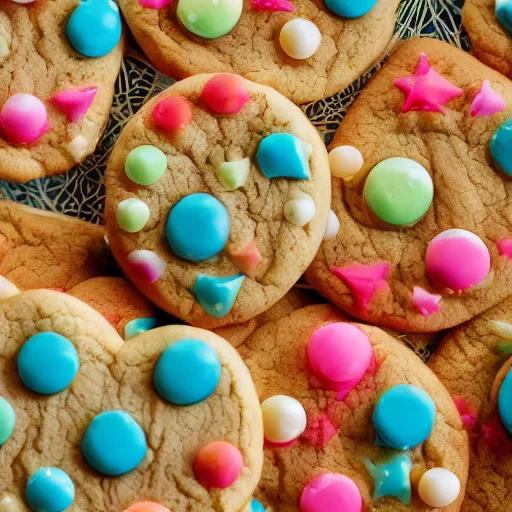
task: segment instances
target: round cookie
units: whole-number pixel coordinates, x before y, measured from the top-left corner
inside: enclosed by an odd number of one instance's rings
[[[512,83],[467,54],[443,42],[428,39],[409,41],[401,45],[358,98],[343,121],[331,145],[332,207],[343,227],[335,239],[324,241],[314,261],[306,273],[306,279],[322,294],[352,316],[403,332],[432,332],[445,329],[468,320],[502,300],[508,295],[512,281],[511,249],[512,223],[507,213],[511,206],[509,189],[512,185],[506,174],[512,172],[509,151],[512,132],[509,119],[512,115]]]
[[[86,5],[75,0],[59,0],[51,3],[38,1],[28,4],[4,0],[0,7],[0,79],[4,86],[0,95],[0,179],[21,182],[65,172],[93,152],[107,122],[114,93],[115,81],[120,69],[123,52],[121,37],[121,20],[117,5],[111,0],[93,0]]]
[[[325,145],[301,110],[271,88],[255,84],[235,75],[199,75],[178,83],[151,101],[127,124],[112,153],[106,173],[107,192],[105,216],[110,246],[116,259],[129,279],[153,302],[166,311],[194,325],[211,328],[247,321],[272,306],[296,283],[313,258],[325,233],[329,211],[330,179]]]
[[[120,6],[133,34],[155,66],[165,73],[180,79],[200,73],[236,73],[256,82],[271,86],[298,104],[316,100],[332,95],[348,86],[384,55],[393,34],[399,0],[370,0],[355,3],[344,0],[331,0],[315,2],[308,0],[223,0],[216,2],[209,0],[181,0],[174,2],[163,0],[121,0]]]
[[[291,512],[314,512],[324,510],[356,511],[365,510],[381,511],[432,510],[458,511],[463,497],[468,467],[468,440],[456,408],[448,393],[435,376],[408,348],[376,327],[347,323],[348,319],[331,305],[314,305],[296,311],[255,331],[239,349],[253,377],[262,405],[266,439],[263,472],[255,497],[270,511]],[[418,494],[418,487],[425,473],[433,468],[449,470],[460,485],[460,491],[453,497],[456,484],[449,491],[454,501],[443,508],[433,508],[424,503]],[[438,481],[430,489],[437,497],[450,498]],[[330,492],[337,499],[329,510],[327,506]],[[305,411],[307,421],[301,420],[300,407]],[[316,501],[310,497],[317,490]],[[269,442],[269,431],[274,442]]]
[[[2,419],[0,461],[0,509],[9,510],[36,510],[124,510],[143,501],[152,501],[174,512],[223,510],[237,512],[248,505],[261,472],[263,439],[260,408],[251,378],[239,355],[226,341],[212,333],[186,326],[168,326],[140,334],[125,344],[115,331],[100,314],[71,296],[51,291],[35,290],[20,293],[0,302],[0,316],[2,356],[0,360],[0,415]],[[64,390],[55,394],[41,394],[59,388]]]

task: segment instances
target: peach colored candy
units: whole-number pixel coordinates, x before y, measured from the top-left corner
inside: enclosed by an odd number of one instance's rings
[[[130,506],[123,512],[173,512],[166,507],[160,504],[153,502],[146,501],[144,502],[139,502]]]
[[[214,488],[212,487],[223,489],[231,486],[238,478],[243,468],[243,459],[242,455],[238,449],[230,443],[222,441],[217,441],[204,446],[196,455],[193,466],[194,473],[197,480],[201,485],[207,489]]]
[[[212,111],[218,114],[236,114],[240,112],[245,105],[251,98],[242,78],[239,75],[225,74],[215,76],[208,81],[203,90],[201,98]]]

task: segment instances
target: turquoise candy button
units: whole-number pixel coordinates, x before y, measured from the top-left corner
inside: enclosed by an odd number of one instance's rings
[[[230,219],[228,211],[223,204],[211,195],[204,193],[198,193],[184,197],[172,208],[168,217],[166,227],[166,237],[173,252],[178,256],[186,260],[194,262],[202,262],[218,254],[224,247],[228,239],[230,231]]]
[[[504,380],[500,388],[498,399],[498,406],[501,419],[508,433],[512,435],[512,370],[510,370]]]
[[[369,460],[364,461],[365,464],[374,481],[374,485],[373,500],[377,500],[385,496],[392,496],[397,498],[407,505],[411,504],[411,492],[410,473],[412,468],[412,464],[410,458],[407,454],[399,454],[388,462],[379,465],[375,465]]]
[[[490,152],[496,164],[508,175],[512,175],[512,118],[510,118],[496,131],[491,140],[490,145]]]
[[[251,512],[265,512],[265,509],[263,505],[255,499],[253,497],[251,504]]]
[[[434,425],[436,411],[434,403],[429,395],[423,390],[413,385],[404,384],[391,387],[379,400],[373,414],[373,421],[377,434],[376,444],[400,450],[407,450],[420,444],[428,438]]]
[[[209,397],[215,390],[220,379],[221,371],[221,365],[217,353],[207,344],[202,341],[194,339],[185,339],[175,343],[167,348],[158,359],[153,376],[154,385],[159,394],[167,401],[176,405],[191,405],[202,401]]]
[[[325,0],[326,7],[339,16],[351,18],[356,18],[367,14],[376,4],[378,0]]]
[[[67,388],[71,383],[79,370],[80,364],[78,354],[72,343],[64,337],[56,333],[50,332],[36,334],[26,341],[19,352],[17,363],[19,375],[25,386],[35,392],[46,395],[55,394]]]
[[[118,6],[113,0],[82,0],[72,13],[68,21],[66,29],[66,34],[70,43],[79,54],[88,57],[101,57],[111,52],[119,42],[121,37],[121,20]]]
[[[221,318],[227,315],[231,310],[245,278],[242,274],[226,277],[217,277],[198,274],[193,290],[194,295],[201,306],[208,314],[217,318]]]
[[[281,177],[286,177],[298,179],[310,179],[309,157],[311,150],[311,146],[295,136],[287,133],[277,133],[264,138],[261,142],[257,154],[257,159],[261,170],[265,176],[269,179]]]
[[[75,495],[75,490],[73,482],[65,472],[57,468],[51,467],[46,467],[38,470],[28,481],[26,491],[26,495],[28,503],[31,509],[36,512],[61,512],[67,509],[72,505]]]
[[[99,472],[109,476],[118,476],[128,473],[137,467],[144,458],[147,450],[145,433],[135,420],[128,413],[121,411],[109,411],[96,416],[90,424],[85,433],[82,443],[82,451],[88,463]]]
[[[496,0],[496,16],[500,24],[512,35],[512,0]]]
[[[0,397],[0,447],[10,438],[14,429],[16,420],[14,411],[12,407],[9,402],[2,397]]]
[[[125,341],[143,332],[156,328],[158,324],[157,318],[149,317],[151,318],[145,318],[135,319],[127,323],[125,327]]]

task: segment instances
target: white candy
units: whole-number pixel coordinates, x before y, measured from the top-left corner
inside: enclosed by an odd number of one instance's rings
[[[307,59],[314,55],[320,46],[322,36],[317,26],[312,22],[308,20],[300,18],[296,18],[286,23],[282,28],[280,34],[280,43],[284,52],[292,58],[300,60]]]
[[[283,395],[276,395],[265,400],[261,405],[263,420],[265,438],[272,443],[286,443],[292,441],[301,435],[305,430],[307,423],[306,413],[302,405],[296,400],[290,397]]]
[[[330,151],[329,156],[329,161],[331,173],[334,176],[348,181],[356,175],[362,167],[364,162],[361,152],[356,148],[352,146],[339,146]]]
[[[426,504],[432,507],[444,507],[449,505],[455,501],[458,497],[460,492],[460,482],[457,476],[452,472],[443,468],[433,468],[424,473],[419,483],[418,491],[421,498]]]
[[[326,229],[323,240],[331,240],[336,238],[338,232],[340,227],[340,223],[338,218],[334,212],[330,209],[328,216],[327,224]]]
[[[284,204],[283,213],[287,221],[296,226],[302,227],[309,223],[314,217],[316,213],[316,207],[313,198],[307,194],[303,194],[298,198],[289,200]]]
[[[69,143],[67,144],[66,148],[69,153],[73,158],[75,162],[80,163],[86,155],[89,145],[89,141],[82,135],[78,135]]]

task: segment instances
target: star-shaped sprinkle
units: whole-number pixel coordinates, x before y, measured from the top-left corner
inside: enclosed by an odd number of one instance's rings
[[[444,106],[451,100],[463,95],[464,91],[454,85],[434,70],[430,65],[426,55],[422,52],[415,74],[411,76],[399,78],[394,81],[394,85],[403,91],[407,96],[406,100],[402,108],[401,112],[406,113],[410,111],[428,111],[444,113]]]

